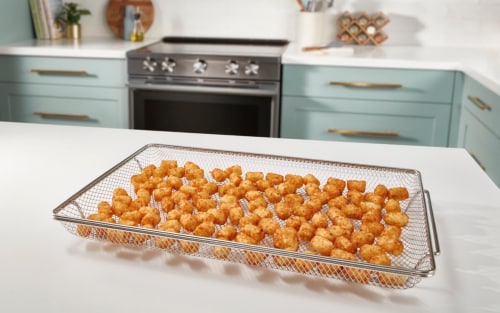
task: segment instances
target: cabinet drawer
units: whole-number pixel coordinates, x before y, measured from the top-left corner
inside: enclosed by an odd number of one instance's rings
[[[397,144],[443,146],[447,146],[450,107],[446,105],[375,101],[367,105],[366,101],[320,98],[288,97],[283,97],[281,127],[281,136],[287,138],[346,141]]]
[[[451,103],[453,95],[454,78],[455,72],[427,70],[421,70],[366,68],[322,66],[298,65],[285,65],[283,71],[283,94],[290,95],[328,97],[358,99],[425,102],[444,103]]]
[[[461,124],[459,136],[459,145],[463,147],[475,158],[478,163],[485,171],[488,175],[496,184],[500,189],[500,165],[497,158],[500,156],[500,138],[493,133],[472,114],[468,109],[464,109],[461,118]]]
[[[70,86],[63,88],[58,86],[30,84],[0,84],[0,96],[5,99],[6,119],[10,121],[21,122],[56,124],[87,126],[110,127],[124,128],[128,126],[127,92],[125,88],[116,88],[76,87]]]
[[[466,77],[464,87],[463,105],[468,109],[476,116],[489,128],[498,136],[500,136],[500,95],[496,94],[479,83],[469,77]]]
[[[5,82],[16,82],[67,85],[96,86],[104,86],[125,87],[127,76],[125,60],[72,58],[52,57],[12,56],[0,56],[0,81]]]

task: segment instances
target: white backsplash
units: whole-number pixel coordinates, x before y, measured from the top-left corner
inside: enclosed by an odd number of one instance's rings
[[[500,46],[500,0],[335,0],[334,7],[327,12],[327,21],[325,25],[325,41],[334,39],[338,28],[334,20],[338,14],[345,11],[375,13],[380,11],[388,15],[390,22],[384,29],[390,38],[383,45],[461,46]],[[153,0],[155,11],[155,21],[146,35],[150,37],[161,37],[167,35],[183,36],[263,38],[285,38],[293,41],[296,36],[296,24],[298,12],[298,6],[295,0]],[[91,16],[82,18],[83,36],[96,36],[109,37],[113,36],[106,23],[105,16],[107,1],[99,0],[72,0],[93,11]]]

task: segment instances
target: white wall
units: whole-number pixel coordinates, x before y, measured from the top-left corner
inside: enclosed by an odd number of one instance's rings
[[[333,39],[337,31],[335,21],[336,15],[345,11],[375,13],[380,11],[388,15],[391,21],[384,29],[390,38],[383,45],[471,46],[500,46],[500,0],[335,0],[334,7],[327,13],[328,19],[325,27],[328,39]],[[155,7],[155,21],[147,36],[152,37],[161,37],[166,35],[187,36],[196,36],[278,38],[295,39],[298,8],[295,0],[152,0]],[[111,37],[112,33],[108,29],[105,19],[106,0],[75,0],[94,14],[81,20],[84,25],[83,36],[98,36]]]

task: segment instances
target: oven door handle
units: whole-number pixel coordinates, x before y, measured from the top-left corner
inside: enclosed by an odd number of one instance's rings
[[[159,85],[151,84],[128,84],[128,88],[131,89],[152,90],[159,91],[173,91],[194,92],[233,95],[263,96],[274,96],[279,93],[279,85],[277,84],[268,88],[248,88],[226,87],[203,86],[195,85],[169,84],[163,84]]]

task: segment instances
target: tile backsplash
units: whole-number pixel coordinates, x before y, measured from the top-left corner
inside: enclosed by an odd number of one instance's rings
[[[390,38],[383,45],[462,46],[500,46],[500,0],[335,0],[333,8],[326,12],[325,27],[325,41],[334,39],[337,31],[336,18],[343,11],[375,13],[382,10],[391,20],[384,30]],[[150,37],[161,37],[166,35],[185,36],[200,36],[262,38],[285,38],[293,41],[296,37],[297,27],[298,6],[295,0],[152,0],[155,8],[155,21],[146,35]],[[105,14],[107,1],[75,0],[93,12],[92,16],[82,18],[83,36],[96,36],[109,37],[113,36],[106,23]]]

